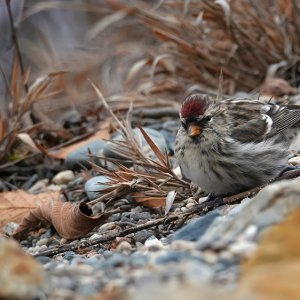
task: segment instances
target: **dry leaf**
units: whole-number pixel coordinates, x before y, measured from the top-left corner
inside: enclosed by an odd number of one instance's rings
[[[158,196],[147,196],[143,193],[137,192],[133,193],[131,195],[136,202],[148,207],[154,208],[163,207],[166,205],[166,200],[164,197]]]
[[[51,152],[51,156],[57,159],[64,159],[66,158],[68,154],[85,145],[86,144],[90,143],[92,141],[102,139],[110,139],[111,136],[109,131],[110,125],[110,120],[103,122],[102,126],[101,127],[102,129],[98,131],[94,134],[88,138],[84,140],[68,146],[59,149],[59,150],[55,152]]]
[[[165,156],[160,150],[157,145],[156,145],[145,131],[143,128],[139,128],[142,134],[147,142],[151,148],[152,150],[160,161],[165,165],[167,165],[167,161]]]
[[[22,190],[16,190],[18,191],[2,193],[0,195],[0,233],[3,233],[3,226],[9,222],[13,222],[20,223],[25,215],[31,210],[35,209],[39,204],[47,202],[53,199],[57,199],[59,196],[59,192],[55,191],[41,193],[37,195],[33,195],[26,192]]]
[[[297,90],[290,85],[286,80],[279,78],[270,78],[265,81],[261,88],[261,94],[270,96],[281,97],[285,95],[292,95],[296,94]]]
[[[52,224],[60,236],[67,239],[76,239],[84,236],[97,225],[106,220],[108,214],[103,214],[95,216],[91,216],[91,211],[84,202],[78,203],[62,202],[57,199],[53,199],[40,205],[36,208],[30,211],[24,218],[18,229],[13,235],[14,237],[18,238],[37,227],[42,222],[48,222]]]
[[[177,194],[175,190],[169,192],[166,198],[165,211],[165,215],[167,215],[171,208],[173,204],[176,197],[176,193]]]
[[[128,73],[126,81],[127,81],[127,84],[133,81],[133,79],[137,77],[137,75],[139,75],[141,70],[148,64],[149,64],[149,60],[148,59],[144,59],[136,62],[132,65]]]
[[[35,143],[28,133],[20,133],[18,134],[17,135],[17,136],[22,142],[28,146],[29,146],[33,153],[39,153],[41,152],[38,147],[37,147]]]

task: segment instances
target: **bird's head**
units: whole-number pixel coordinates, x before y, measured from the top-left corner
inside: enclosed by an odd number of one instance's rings
[[[202,94],[194,94],[187,97],[183,103],[180,112],[180,117],[181,123],[183,127],[187,132],[189,136],[194,137],[199,136],[202,132],[202,130],[210,119],[210,117],[204,115],[209,105],[209,96]]]

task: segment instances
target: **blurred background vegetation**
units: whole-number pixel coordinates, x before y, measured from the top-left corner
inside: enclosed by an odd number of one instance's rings
[[[93,131],[98,121],[105,118],[104,109],[91,88],[90,80],[98,86],[115,112],[125,113],[133,102],[133,109],[151,107],[178,108],[185,94],[197,91],[216,94],[221,70],[223,74],[223,92],[227,95],[258,92],[266,80],[276,77],[284,79],[290,84],[281,88],[276,86],[275,94],[293,94],[299,84],[300,30],[300,5],[298,0],[212,0],[78,0],[42,1],[0,0],[0,67],[1,71],[0,90],[0,163],[4,164],[25,155],[14,152],[18,134],[25,133],[45,148],[56,146],[79,135]]]

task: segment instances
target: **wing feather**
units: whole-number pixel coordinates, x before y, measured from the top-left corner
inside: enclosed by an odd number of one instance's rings
[[[287,105],[283,106],[271,104],[265,104],[254,100],[252,103],[248,102],[239,101],[234,103],[239,106],[238,114],[234,113],[234,118],[233,122],[234,126],[231,131],[231,137],[242,142],[258,142],[262,140],[276,135],[281,133],[285,130],[296,125],[300,127],[300,106],[294,105]]]

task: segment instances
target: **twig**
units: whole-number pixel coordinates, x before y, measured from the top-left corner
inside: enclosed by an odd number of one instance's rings
[[[300,170],[294,170],[284,173],[279,177],[272,180],[268,183],[251,189],[247,191],[242,192],[231,196],[226,197],[223,199],[224,203],[230,203],[252,196],[257,193],[262,189],[267,186],[271,183],[287,179],[291,179],[300,176]]]
[[[42,256],[51,256],[68,251],[74,251],[93,246],[94,247],[101,244],[111,241],[118,237],[123,237],[136,232],[163,224],[168,224],[175,221],[180,220],[189,216],[189,215],[196,214],[202,215],[215,208],[225,204],[222,200],[218,201],[211,200],[197,205],[186,211],[178,214],[160,218],[146,223],[141,225],[138,225],[132,228],[126,229],[115,234],[104,236],[94,240],[90,241],[85,241],[67,245],[59,246],[55,248],[42,251],[34,255],[35,257]]]

